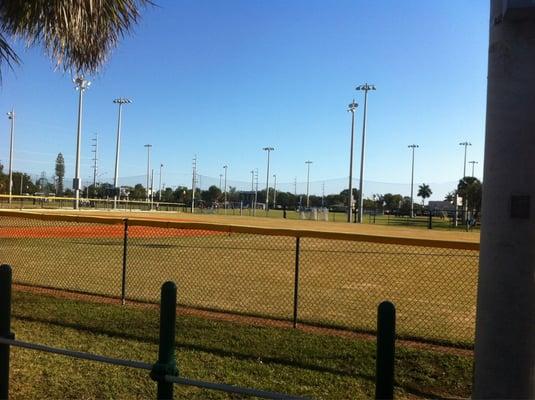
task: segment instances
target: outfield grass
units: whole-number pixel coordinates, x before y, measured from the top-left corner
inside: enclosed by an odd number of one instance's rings
[[[375,346],[373,341],[312,334],[294,330],[242,325],[178,315],[177,324],[176,348],[180,374],[192,378],[278,391],[320,399],[356,399],[372,397],[374,392],[375,358]],[[12,329],[19,339],[75,350],[152,363],[156,360],[157,348],[158,312],[156,308],[134,308],[61,299],[28,293],[14,292]],[[155,384],[147,376],[146,372],[76,360],[60,356],[13,348],[11,366],[11,393],[13,399],[39,398],[108,399],[155,398]],[[396,353],[396,399],[412,398],[467,397],[471,394],[472,355],[450,354],[437,351],[398,346]],[[176,398],[201,399],[220,399],[229,398],[224,394],[192,388],[176,387]]]
[[[467,345],[473,343],[478,251],[447,249],[303,238],[301,244],[299,292],[299,320],[303,322],[371,332],[375,326],[375,312],[377,304],[386,299],[393,301],[398,309],[398,331],[401,336]],[[187,306],[284,319],[290,319],[293,314],[295,239],[291,237],[273,237],[249,234],[224,234],[197,230],[196,235],[162,237],[160,230],[146,228],[145,237],[134,237],[129,240],[127,271],[127,297],[132,300],[157,301],[160,285],[166,280],[175,280],[179,287],[179,302]],[[117,297],[121,294],[122,238],[107,235],[110,226],[94,225],[95,238],[1,238],[2,261],[13,265],[15,280],[20,283],[79,291]],[[3,218],[2,226],[24,224],[31,230],[36,221]],[[51,225],[59,223],[47,221]]]

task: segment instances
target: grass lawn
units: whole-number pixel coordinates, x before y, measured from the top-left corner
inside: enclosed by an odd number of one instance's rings
[[[296,330],[239,325],[235,323],[180,316],[177,321],[177,356],[180,374],[189,378],[215,381],[324,399],[371,398],[374,392],[375,345],[373,341],[312,334]],[[12,328],[18,339],[81,351],[154,363],[157,351],[158,311],[155,307],[136,308],[61,299],[23,292],[14,292],[13,307],[14,318]],[[11,360],[11,394],[13,399],[37,398],[108,399],[155,398],[155,384],[147,376],[146,372],[110,366],[27,350],[13,348]],[[438,351],[398,346],[396,353],[396,398],[468,397],[471,392],[472,359],[470,355],[442,353]],[[201,399],[229,398],[225,394],[184,387],[175,387],[176,398]]]

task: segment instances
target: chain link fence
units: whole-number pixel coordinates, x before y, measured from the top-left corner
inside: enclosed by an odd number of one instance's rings
[[[376,323],[376,307],[383,299],[394,302],[398,311],[398,335],[402,337],[434,342],[471,346],[474,338],[476,289],[479,257],[478,244],[418,239],[367,236],[363,235],[246,227],[189,222],[171,222],[113,218],[85,217],[24,213],[0,212],[0,262],[13,265],[14,281],[21,285],[82,293],[131,301],[157,302],[161,285],[168,280],[177,282],[180,289],[180,305],[194,309],[215,311],[289,321],[295,324],[304,324],[374,333]]]

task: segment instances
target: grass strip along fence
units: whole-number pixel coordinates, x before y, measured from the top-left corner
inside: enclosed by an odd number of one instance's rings
[[[157,382],[157,399],[173,399],[173,384],[185,385],[231,393],[269,399],[302,399],[284,393],[270,392],[224,384],[196,380],[180,377],[177,366],[175,352],[175,341],[177,290],[175,283],[166,281],[162,286],[160,300],[160,326],[158,360],[154,365],[143,362],[119,359],[63,349],[15,340],[15,335],[11,331],[11,308],[12,268],[7,265],[0,265],[0,398],[9,399],[10,351],[11,346],[66,356],[86,360],[139,369],[149,370],[151,379]],[[378,336],[377,341],[376,374],[376,399],[393,399],[394,389],[395,327],[395,309],[393,304],[389,302],[382,302],[378,309],[377,324]]]
[[[398,337],[469,347],[473,345],[479,244],[456,241],[420,239],[304,230],[265,228],[208,223],[59,215],[1,211],[0,216],[0,235],[1,261],[14,267],[16,284],[114,298],[124,302],[129,301],[157,303],[160,284],[170,280],[182,283],[180,306],[195,310],[205,310],[285,321],[296,326],[302,324],[371,333],[376,333],[375,319],[376,305],[385,299],[392,299],[398,310]]]

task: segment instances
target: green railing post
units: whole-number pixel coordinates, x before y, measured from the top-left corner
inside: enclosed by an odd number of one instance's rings
[[[391,302],[385,301],[380,304],[378,308],[377,333],[376,379],[376,399],[393,399],[394,375],[395,341],[395,321],[396,317],[395,312],[395,307]]]
[[[12,271],[10,265],[0,265],[0,337],[7,339],[14,339],[14,336],[11,332],[11,299]],[[10,353],[10,345],[1,344],[0,347],[0,399],[9,399],[9,375]]]
[[[176,365],[175,348],[176,305],[177,293],[176,283],[168,281],[163,284],[161,290],[160,321],[159,351],[158,360],[150,374],[151,378],[157,382],[157,399],[173,399],[173,384],[165,381],[165,375],[178,376],[178,370]]]

